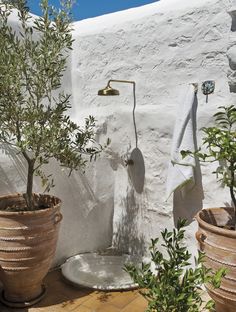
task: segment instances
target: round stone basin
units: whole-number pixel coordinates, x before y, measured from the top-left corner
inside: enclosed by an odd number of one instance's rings
[[[102,255],[95,253],[86,253],[74,256],[68,259],[62,266],[62,273],[64,277],[75,285],[91,288],[99,290],[124,290],[133,289],[139,286],[133,282],[128,273],[123,270],[124,264],[129,263],[138,263],[137,258],[133,257],[129,255]]]

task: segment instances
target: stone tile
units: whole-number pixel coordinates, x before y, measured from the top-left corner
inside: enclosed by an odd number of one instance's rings
[[[73,310],[87,300],[91,292],[90,290],[83,289],[79,289],[72,286],[63,282],[59,275],[53,272],[48,275],[52,275],[47,281],[47,293],[44,299],[39,303],[35,306],[36,310],[31,312],[37,312],[35,311],[42,312],[53,311],[57,309],[58,311],[62,310],[67,311],[71,311]]]
[[[33,312],[50,311],[61,311],[59,310],[67,311],[71,311],[81,305],[84,301],[88,300],[89,297],[90,296],[82,292],[76,292],[76,294],[72,293],[70,297],[68,293],[63,293],[63,287],[55,288],[53,286],[50,292],[51,293],[46,296],[44,300],[36,306],[36,310],[31,312]]]
[[[92,292],[93,291],[81,288],[77,288],[69,284],[67,284],[61,281],[55,281],[57,282],[52,282],[50,287],[52,287],[54,291],[58,292],[56,293],[61,293],[66,297],[71,300],[85,297],[89,296]]]
[[[78,311],[79,312],[94,312],[94,310],[90,310],[92,309],[86,307],[82,305],[78,307],[71,311],[76,312]],[[112,312],[111,310],[110,312]]]
[[[60,304],[55,304],[57,305],[53,305],[45,307],[31,307],[23,309],[13,309],[0,305],[0,311],[3,312],[61,312],[66,310],[63,310],[63,306]]]
[[[99,310],[106,305],[113,306],[114,310],[115,312],[116,310],[115,309],[119,309],[119,310],[123,308],[128,304],[134,300],[138,295],[137,291],[127,291],[123,292],[94,292],[91,296],[91,298],[84,302],[83,305],[92,309],[95,311]]]
[[[112,305],[108,304],[104,304],[98,308],[94,310],[92,308],[92,312],[120,312],[120,309],[119,309]],[[130,311],[134,312],[131,310],[130,310]]]
[[[131,302],[140,295],[135,291],[129,291],[127,292],[120,292],[116,294],[116,296],[110,300],[110,303],[116,307],[121,309],[128,305]]]
[[[41,308],[37,308],[29,309],[29,312],[59,312],[72,311],[72,309],[68,310],[70,309],[65,309],[65,307],[64,306],[60,304],[61,305],[56,305],[48,307]]]
[[[81,304],[75,301],[71,300],[65,300],[65,301],[55,305],[51,305],[46,307],[36,307],[29,309],[29,312],[62,312],[60,311],[68,312],[80,310]],[[89,312],[91,311],[89,309],[88,311],[84,309],[84,311]],[[16,310],[15,312],[17,312]]]
[[[109,303],[114,299],[120,294],[120,292],[116,292],[100,291],[96,291],[91,294],[91,297],[95,298],[95,300],[99,300],[97,301],[104,303]]]
[[[97,303],[95,300],[93,305],[89,304],[87,305],[86,306],[87,302],[92,298],[87,296],[88,297],[83,297],[71,300],[64,302],[64,306],[65,310],[69,311],[78,309],[79,311],[81,306],[85,307],[89,309],[96,308],[94,307],[100,306],[100,302],[98,301]],[[101,303],[102,306],[105,303]]]
[[[61,304],[61,308],[62,307],[64,311],[69,311],[67,312],[79,310],[80,312],[80,308],[82,304],[82,302],[75,300],[68,300]]]
[[[48,312],[48,309],[46,308],[37,308],[31,307],[29,308],[28,308],[27,312]],[[19,310],[17,309],[15,312],[16,312]]]
[[[83,306],[87,306],[85,307],[90,308],[93,312],[95,311],[103,305],[105,304],[105,303],[99,300],[95,297],[92,297],[90,298],[83,303]]]
[[[140,295],[130,303],[123,308],[120,312],[131,312],[129,311],[136,312],[144,312],[146,310],[147,306],[147,301]]]

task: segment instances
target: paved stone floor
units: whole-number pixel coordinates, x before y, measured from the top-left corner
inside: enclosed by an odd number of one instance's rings
[[[45,283],[47,286],[47,293],[44,299],[34,307],[22,309],[10,309],[0,304],[0,312],[62,312],[60,311],[68,312],[72,311],[77,312],[144,312],[147,305],[145,299],[139,294],[137,290],[133,291],[115,292],[99,292],[86,289],[79,289],[74,287],[63,281],[60,271],[54,271],[49,273],[45,279]]]

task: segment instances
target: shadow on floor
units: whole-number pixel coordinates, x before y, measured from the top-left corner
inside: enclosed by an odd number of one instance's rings
[[[79,298],[81,301],[89,296],[92,292],[92,290],[83,288],[75,287],[65,280],[61,274],[62,273],[59,270],[55,271],[49,273],[44,280],[45,286],[46,284],[47,292],[45,298],[34,307],[44,307],[56,305],[60,305],[60,303],[62,307],[67,307],[65,306],[70,305],[76,300],[77,302]]]
[[[20,308],[15,309],[7,307],[1,304],[0,305],[0,312],[34,312],[38,308],[44,308],[56,306],[54,307],[60,309],[67,308],[67,306],[72,306],[76,300],[77,304],[81,301],[86,300],[92,291],[92,290],[80,288],[76,288],[69,284],[64,281],[60,271],[58,270],[50,272],[44,279],[44,284],[46,287],[46,294],[44,298],[38,303],[30,307],[19,309]]]
[[[96,291],[89,289],[75,287],[65,282],[60,271],[53,271],[48,274],[45,279],[44,282],[47,288],[47,292],[45,298],[40,302],[32,307],[21,309],[13,309],[5,307],[0,304],[0,312],[69,312],[73,311],[88,312],[103,312],[107,311],[112,312],[143,312],[146,310],[147,304],[146,300],[139,294],[137,290],[127,291],[116,291],[112,292]]]

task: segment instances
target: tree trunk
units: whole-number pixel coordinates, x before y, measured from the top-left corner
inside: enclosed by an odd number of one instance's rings
[[[32,159],[28,160],[28,167],[27,184],[27,189],[26,191],[25,198],[28,210],[34,210],[33,192],[33,182],[34,168],[35,160],[30,160]]]

